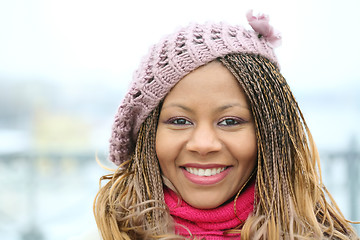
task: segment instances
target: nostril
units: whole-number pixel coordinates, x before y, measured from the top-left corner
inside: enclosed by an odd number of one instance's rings
[[[187,143],[186,147],[188,151],[196,152],[201,155],[205,155],[212,152],[216,152],[221,150],[222,146],[221,142],[215,134],[208,131],[203,133],[199,132],[195,133]]]

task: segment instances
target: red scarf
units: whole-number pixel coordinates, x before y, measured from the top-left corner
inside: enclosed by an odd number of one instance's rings
[[[255,181],[252,181],[249,186],[247,186],[239,196],[236,203],[236,209],[237,217],[235,216],[234,209],[234,201],[229,202],[214,209],[198,209],[191,206],[184,201],[181,201],[179,205],[178,196],[172,191],[167,188],[164,189],[164,196],[167,206],[169,207],[170,213],[176,223],[175,230],[176,234],[187,237],[191,237],[188,231],[179,225],[180,224],[186,226],[197,239],[215,240],[226,239],[240,239],[240,234],[224,234],[225,230],[233,229],[245,222],[250,213],[253,211],[254,199],[254,191]]]

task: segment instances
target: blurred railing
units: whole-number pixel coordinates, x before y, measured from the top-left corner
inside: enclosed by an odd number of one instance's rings
[[[353,221],[360,221],[360,149],[356,138],[352,138],[350,141],[347,149],[341,150],[328,151],[320,152],[322,165],[323,179],[326,186],[347,218]],[[354,226],[360,235],[360,224],[354,225]]]
[[[95,224],[92,212],[92,204],[99,187],[99,178],[103,175],[109,173],[100,167],[96,162],[96,153],[90,153],[68,154],[54,153],[42,154],[16,154],[0,155],[0,239],[15,240],[63,240],[69,239],[73,236],[81,235],[87,229],[95,228]],[[99,159],[105,160],[105,156],[100,155]],[[94,236],[91,240],[100,238]]]
[[[71,239],[69,235],[74,234],[79,234],[79,229],[89,227],[89,218],[93,222],[92,209],[92,203],[98,188],[98,178],[108,172],[102,169],[95,161],[95,153],[63,154],[48,153],[50,154],[16,154],[0,155],[0,239],[17,240],[56,240]],[[349,145],[348,149],[341,151],[326,151],[320,152],[321,157],[323,178],[327,187],[339,204],[346,217],[354,221],[360,221],[360,194],[359,190],[360,178],[360,150],[354,139]],[[106,156],[99,156],[103,161]],[[359,226],[355,226],[360,233]]]

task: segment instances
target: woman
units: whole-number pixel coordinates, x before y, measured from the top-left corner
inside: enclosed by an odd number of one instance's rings
[[[268,17],[263,15],[255,17],[249,11],[247,18],[254,31],[247,30],[240,26],[221,24],[190,25],[165,38],[152,48],[136,73],[132,85],[116,115],[110,144],[110,159],[119,166],[115,173],[102,178],[110,181],[99,190],[94,207],[97,224],[104,239],[240,239],[282,239],[358,239],[355,232],[332,200],[328,203],[325,197],[327,192],[320,178],[319,158],[315,145],[297,103],[279,69],[279,64],[272,49],[280,44],[281,37],[269,24]]]

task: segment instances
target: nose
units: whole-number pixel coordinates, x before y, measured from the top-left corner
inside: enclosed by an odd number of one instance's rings
[[[198,153],[199,155],[204,156],[212,152],[216,152],[221,150],[222,146],[222,144],[217,134],[215,129],[213,127],[209,126],[201,125],[203,126],[199,126],[195,127],[191,136],[186,145],[186,149],[189,151]]]

